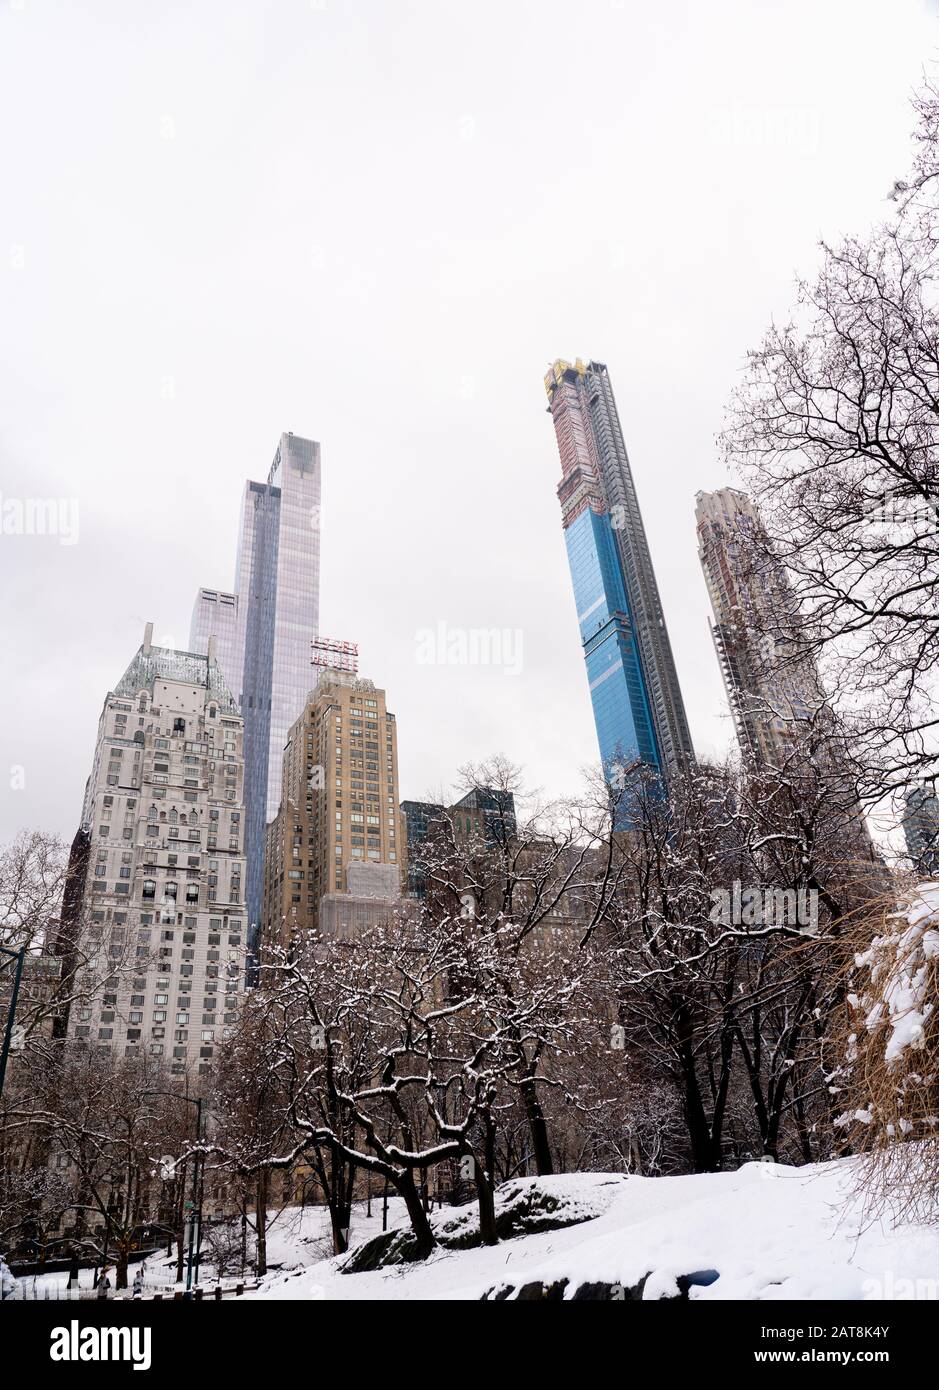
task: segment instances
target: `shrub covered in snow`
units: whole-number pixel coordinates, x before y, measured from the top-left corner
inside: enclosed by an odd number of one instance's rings
[[[924,882],[909,890],[897,911],[885,917],[883,928],[855,958],[857,973],[855,992],[848,995],[851,1021],[846,1050],[847,1105],[837,1122],[850,1148],[872,1156],[864,1181],[874,1179],[872,1189],[928,1219],[939,1219],[939,993],[939,882]]]
[[[18,1282],[14,1277],[1,1255],[0,1257],[0,1299],[10,1298],[14,1297],[19,1287]]]

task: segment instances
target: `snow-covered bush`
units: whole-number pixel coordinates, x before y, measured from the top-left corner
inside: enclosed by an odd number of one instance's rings
[[[939,1221],[939,1009],[939,882],[917,883],[906,893],[897,911],[885,915],[882,928],[855,957],[857,975],[854,992],[848,995],[851,1022],[846,1047],[845,1066],[847,1106],[837,1121],[851,1150],[869,1154],[864,1177],[873,1190],[922,1218]]]
[[[0,1255],[0,1299],[7,1299],[15,1296],[19,1287],[18,1281],[14,1277],[4,1259]]]

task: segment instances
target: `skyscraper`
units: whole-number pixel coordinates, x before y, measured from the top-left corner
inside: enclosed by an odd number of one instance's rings
[[[87,845],[73,861],[72,918],[90,922],[89,960],[79,968],[89,973],[102,972],[103,994],[92,988],[70,1009],[69,1035],[124,1056],[160,1058],[179,1074],[191,1064],[207,1072],[218,1043],[235,1022],[244,981],[243,794],[242,719],[211,648],[207,656],[152,646],[152,624],[147,624],[143,643],[104,702],[82,816],[82,833]]]
[[[907,850],[917,872],[933,877],[939,873],[939,801],[934,784],[928,780],[910,789],[906,795],[903,819],[903,827]]]
[[[515,838],[517,829],[514,793],[497,788],[477,786],[448,808],[444,804],[406,800],[401,802],[407,849],[407,884],[409,895],[422,899],[426,894],[425,855],[432,847],[431,843],[439,822],[449,818],[455,840],[480,836],[488,846],[502,844]]]
[[[658,767],[665,773],[691,765],[695,756],[637,497],[607,369],[604,364],[558,361],[544,378],[563,471],[558,492],[602,763],[608,780],[615,769],[638,761]]]
[[[790,638],[796,603],[783,564],[772,556],[758,509],[746,494],[730,487],[696,494],[696,518],[700,558],[714,614],[711,630],[742,754],[762,764],[780,766],[790,751],[797,732],[810,718],[829,719],[828,703],[813,660],[794,649]]]
[[[205,654],[210,636],[215,636],[218,661],[244,717],[247,884],[247,908],[252,929],[261,919],[265,823],[276,815],[280,803],[282,755],[291,726],[305,706],[312,679],[309,646],[319,630],[319,596],[321,473],[320,444],[287,432],[281,436],[266,483],[247,481],[243,497],[234,592],[203,588],[197,594],[192,617],[190,648]]]
[[[309,674],[319,679],[290,733],[283,755],[283,798],[279,813],[267,828],[263,920],[266,938],[287,945],[295,935],[319,928],[329,936],[343,921],[361,926],[380,918],[400,896],[406,864],[402,818],[398,809],[396,720],[386,705],[385,691],[352,670],[326,667]]]
[[[827,853],[840,855],[842,865],[852,864],[855,885],[862,865],[872,892],[884,892],[890,879],[871,839],[858,789],[862,769],[853,757],[850,739],[824,688],[814,656],[798,644],[798,602],[783,562],[773,551],[756,504],[744,492],[727,488],[697,494],[696,511],[700,558],[716,620],[710,625],[743,760],[751,772],[761,776],[782,770],[790,785],[808,774],[810,795],[823,796]]]

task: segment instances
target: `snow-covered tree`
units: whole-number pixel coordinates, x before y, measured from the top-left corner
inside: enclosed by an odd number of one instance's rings
[[[934,769],[938,728],[934,697],[939,651],[939,350],[939,301],[936,294],[939,208],[939,99],[928,84],[918,98],[915,160],[912,175],[896,184],[888,217],[869,231],[822,245],[819,273],[800,281],[798,305],[789,322],[773,326],[750,356],[744,381],[734,395],[723,441],[728,460],[759,502],[770,548],[788,567],[797,599],[789,632],[778,634],[820,660],[866,770],[865,794],[873,800]]]

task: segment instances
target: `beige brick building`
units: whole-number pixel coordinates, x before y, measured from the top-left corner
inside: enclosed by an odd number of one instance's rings
[[[92,937],[89,966],[105,982],[92,1007],[72,1009],[68,1034],[125,1056],[150,1055],[178,1072],[193,1066],[208,1072],[217,1044],[235,1021],[244,982],[245,911],[244,898],[243,722],[215,659],[213,643],[205,656],[152,646],[152,624],[147,625],[143,643],[120,681],[105,699],[82,816],[91,840],[82,906]]]
[[[338,670],[324,669],[303,713],[292,726],[284,754],[282,803],[277,818],[267,826],[263,920],[265,939],[286,944],[296,932],[317,928],[332,933],[358,929],[388,912],[400,894],[405,864],[405,837],[398,805],[397,729],[394,715],[387,710],[385,692],[368,680]]]

